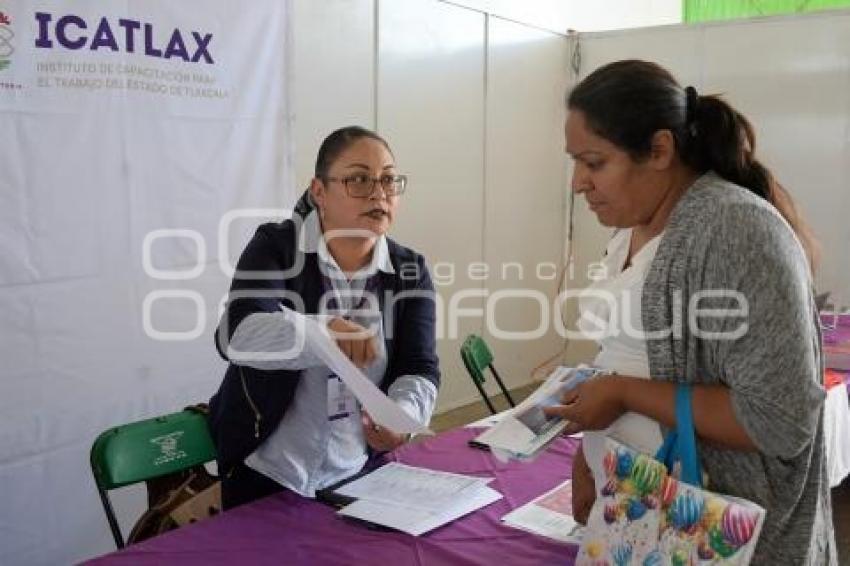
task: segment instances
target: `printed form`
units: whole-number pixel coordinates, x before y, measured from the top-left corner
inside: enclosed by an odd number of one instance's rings
[[[503,517],[502,521],[509,526],[544,536],[551,539],[570,544],[580,544],[583,536],[584,528],[573,518],[571,480],[567,480],[554,488],[528,503],[514,510]]]
[[[343,515],[390,527],[417,536],[465,515],[502,498],[501,494],[487,486],[492,478],[482,478],[414,467],[399,463],[390,463],[365,476],[338,489],[336,493],[359,499],[338,512]]]

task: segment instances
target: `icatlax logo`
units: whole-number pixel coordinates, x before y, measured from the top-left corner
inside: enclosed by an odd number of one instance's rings
[[[11,57],[14,52],[13,40],[15,35],[11,26],[12,22],[10,17],[0,10],[0,71],[7,69],[11,64]]]
[[[94,51],[103,49],[118,53],[140,53],[147,57],[169,59],[177,59],[189,63],[215,64],[210,50],[213,34],[194,31],[187,33],[176,28],[170,31],[158,29],[153,24],[125,18],[121,18],[116,21],[103,17],[96,21],[88,20],[76,15],[64,15],[54,18],[54,14],[36,11],[35,16],[38,26],[38,34],[35,40],[35,47],[42,49],[89,50]]]

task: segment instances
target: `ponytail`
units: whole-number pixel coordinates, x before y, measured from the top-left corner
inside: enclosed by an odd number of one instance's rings
[[[819,261],[820,249],[812,231],[799,213],[791,196],[775,179],[771,172],[755,157],[756,141],[754,130],[748,119],[716,95],[698,96],[692,87],[686,87],[688,114],[693,119],[686,125],[687,141],[681,147],[681,157],[685,164],[699,172],[712,170],[721,177],[747,189],[771,203],[794,230],[804,249],[813,273]]]
[[[679,155],[685,165],[699,173],[712,170],[724,179],[746,188],[771,203],[792,227],[802,244],[813,272],[819,260],[819,248],[812,232],[798,212],[791,196],[774,178],[772,173],[755,158],[755,134],[750,122],[718,96],[699,96],[693,87],[682,88],[668,71],[656,64],[637,60],[625,60],[608,64],[592,72],[570,92],[567,102],[568,108],[580,110],[593,131],[625,151],[636,161],[644,160],[650,153],[652,136],[659,130],[669,130],[674,137]]]

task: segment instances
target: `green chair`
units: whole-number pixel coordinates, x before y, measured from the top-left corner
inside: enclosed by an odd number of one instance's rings
[[[215,459],[216,453],[204,414],[195,409],[188,409],[180,412],[127,424],[109,429],[98,436],[91,449],[90,458],[92,472],[116,545],[119,549],[125,546],[107,491],[188,469]]]
[[[467,337],[461,347],[461,357],[468,372],[484,401],[492,414],[497,414],[496,410],[486,393],[483,385],[485,381],[485,369],[489,368],[506,399],[511,407],[516,407],[514,402],[493,364],[493,354],[483,339],[473,333]]]

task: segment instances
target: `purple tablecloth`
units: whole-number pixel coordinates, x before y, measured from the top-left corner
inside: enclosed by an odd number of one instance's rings
[[[824,340],[824,345],[833,345],[850,342],[850,314],[846,314],[836,315],[821,313],[821,318]]]
[[[845,382],[850,386],[850,314],[834,315],[821,313],[821,316],[825,364],[827,368],[843,372],[845,376]]]
[[[565,438],[557,440],[546,452],[530,463],[500,463],[487,452],[467,447],[466,441],[481,431],[473,429],[455,429],[423,442],[404,446],[393,454],[392,459],[409,464],[434,469],[496,478],[489,485],[504,495],[503,499],[421,537],[415,537],[402,533],[371,530],[339,518],[332,508],[287,492],[235,509],[199,524],[188,526],[90,562],[99,565],[122,564],[142,565],[149,564],[312,564],[328,565],[375,564],[385,566],[422,565],[574,564],[577,548],[504,526],[500,520],[503,515],[555,486],[570,475],[571,461],[578,441]]]

